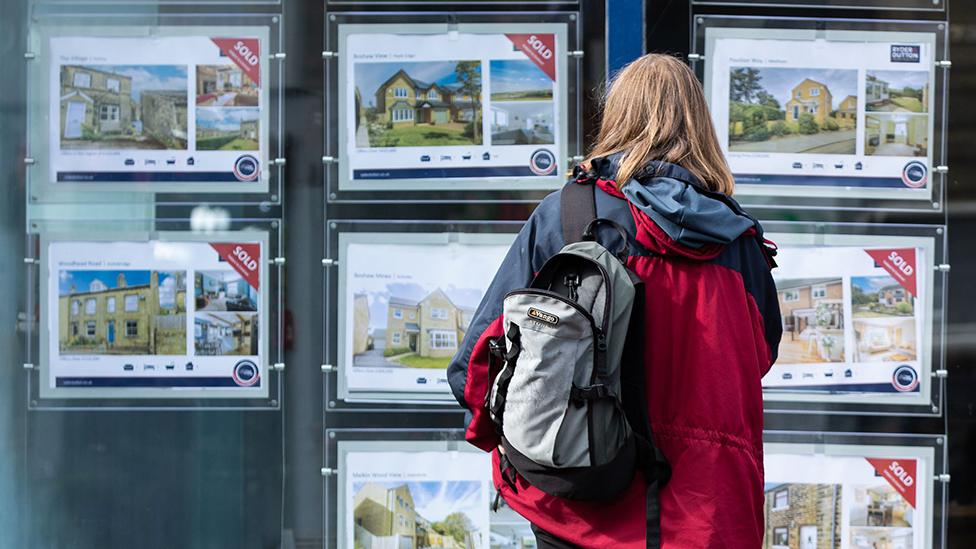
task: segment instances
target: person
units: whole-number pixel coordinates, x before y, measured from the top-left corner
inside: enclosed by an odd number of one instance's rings
[[[699,81],[683,62],[671,56],[650,54],[633,61],[616,76],[605,94],[601,127],[595,145],[571,184],[594,183],[597,217],[611,219],[626,229],[630,252],[626,265],[644,281],[644,329],[643,338],[646,393],[653,440],[672,466],[671,479],[660,492],[661,548],[760,548],[763,538],[763,419],[761,379],[774,362],[782,330],[777,294],[770,272],[774,264],[774,245],[763,239],[761,226],[730,197],[735,184],[721,151]],[[449,366],[448,379],[455,397],[466,409],[466,440],[486,451],[493,451],[493,482],[508,505],[532,523],[539,547],[638,548],[645,547],[645,482],[637,473],[629,488],[612,502],[566,500],[550,496],[516,476],[514,484],[502,480],[499,468],[499,436],[483,403],[490,386],[488,340],[502,335],[502,303],[507,291],[527,286],[546,260],[563,248],[559,191],[544,198],[517,236],[473,318],[458,352]],[[621,238],[613,230],[599,232],[600,243],[615,250]]]

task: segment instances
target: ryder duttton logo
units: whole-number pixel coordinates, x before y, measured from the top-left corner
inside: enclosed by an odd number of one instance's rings
[[[920,46],[916,45],[891,45],[890,54],[890,61],[896,63],[920,63],[921,57]]]

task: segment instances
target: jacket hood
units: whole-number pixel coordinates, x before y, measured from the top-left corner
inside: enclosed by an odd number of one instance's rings
[[[638,211],[651,221],[674,243],[691,250],[699,250],[719,248],[732,242],[751,229],[760,230],[757,221],[747,214],[735,200],[725,195],[706,190],[697,178],[686,169],[671,163],[651,161],[620,188],[621,193]],[[614,181],[622,154],[617,154],[594,160],[590,170],[600,179]]]

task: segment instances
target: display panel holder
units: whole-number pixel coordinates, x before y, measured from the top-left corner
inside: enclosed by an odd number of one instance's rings
[[[945,12],[948,0],[692,0],[692,5],[709,6],[760,8],[776,7],[791,8],[815,8],[853,10],[880,10],[930,12]]]
[[[166,411],[235,410],[239,411],[280,409],[283,395],[282,377],[285,370],[283,346],[284,339],[282,282],[286,260],[282,254],[281,220],[275,219],[235,219],[221,231],[201,230],[190,221],[182,219],[105,219],[100,221],[38,220],[30,221],[30,232],[26,235],[27,309],[23,316],[26,343],[23,367],[26,373],[27,402],[29,410],[89,411],[159,410]],[[114,387],[96,395],[80,395],[64,396],[63,387],[49,395],[42,394],[41,385],[49,382],[44,346],[47,314],[44,310],[46,243],[63,241],[147,242],[234,242],[242,238],[262,242],[267,251],[258,267],[261,278],[260,304],[269,312],[263,327],[258,323],[260,334],[259,345],[266,349],[263,363],[258,366],[259,378],[266,380],[268,390],[252,396],[224,396],[208,395],[205,389],[174,388],[180,396],[170,396],[157,389],[144,390],[139,395],[124,395],[125,387]],[[186,292],[195,281],[187,280]]]
[[[512,202],[535,203],[565,182],[565,175],[582,157],[582,64],[583,52],[578,28],[580,12],[443,12],[333,12],[327,14],[323,58],[326,120],[323,157],[326,203],[458,203]],[[545,177],[542,183],[521,176],[525,183],[521,189],[514,184],[515,176],[506,178],[505,190],[493,190],[499,185],[484,177],[444,179],[434,183],[423,183],[423,179],[401,179],[363,185],[361,189],[344,188],[342,172],[349,161],[342,137],[346,134],[343,102],[346,93],[341,88],[346,60],[343,56],[344,44],[340,44],[344,29],[366,30],[373,26],[378,30],[408,28],[416,35],[417,25],[427,25],[430,29],[443,27],[443,31],[433,34],[466,32],[483,33],[488,32],[507,33],[532,32],[533,25],[547,25],[545,32],[560,32],[557,27],[564,24],[565,39],[556,44],[556,55],[563,59],[567,84],[561,104],[555,106],[566,129],[566,136],[561,144],[556,144],[562,158],[551,177]],[[436,150],[426,156],[436,156]]]
[[[825,414],[893,416],[940,416],[943,411],[947,371],[944,367],[945,329],[949,265],[946,261],[946,227],[941,225],[912,225],[796,222],[763,222],[765,235],[775,241],[780,248],[793,244],[800,246],[828,246],[863,247],[879,249],[917,247],[926,251],[925,263],[916,267],[925,271],[925,294],[930,302],[922,329],[922,339],[930,341],[929,360],[924,359],[924,353],[916,343],[916,350],[923,358],[919,363],[918,379],[922,384],[917,396],[902,398],[899,393],[893,393],[889,399],[873,392],[859,393],[790,392],[786,390],[764,390],[765,411],[770,412],[820,415]],[[767,376],[783,375],[774,364]],[[853,324],[855,319],[844,319],[844,325]],[[845,356],[850,357],[853,349],[848,349]]]
[[[925,475],[919,473],[913,483],[917,497],[924,487],[927,494],[928,509],[923,518],[923,523],[927,529],[927,535],[923,535],[925,543],[922,549],[942,549],[947,547],[948,492],[951,479],[948,467],[948,440],[945,434],[908,434],[769,430],[763,433],[763,444],[767,460],[766,475],[766,486],[772,485],[769,457],[776,454],[786,455],[836,457],[868,457],[884,460],[914,459],[924,464]],[[876,479],[882,482],[892,472],[896,478],[901,471],[895,464],[883,473],[878,472]],[[911,527],[917,527],[917,516]],[[796,466],[799,472],[803,467]]]
[[[930,115],[934,120],[930,148],[932,155],[928,173],[922,172],[931,189],[931,195],[912,197],[910,187],[887,190],[883,193],[866,186],[796,185],[797,179],[821,178],[824,182],[837,178],[815,175],[748,175],[751,179],[768,178],[767,184],[750,184],[737,175],[737,197],[742,204],[751,208],[776,209],[788,208],[811,210],[875,210],[912,212],[943,212],[948,169],[945,143],[949,61],[947,23],[937,21],[922,21],[736,16],[698,14],[691,17],[692,51],[688,56],[692,67],[705,86],[706,97],[711,101],[711,80],[708,72],[712,55],[709,31],[723,32],[723,37],[751,38],[750,33],[769,31],[776,35],[767,34],[761,38],[823,40],[832,36],[851,41],[854,35],[850,32],[883,32],[893,39],[900,33],[931,34],[934,38],[934,66],[923,68],[931,69],[934,106]],[[848,177],[853,183],[858,177]]]
[[[387,221],[365,220],[335,220],[327,223],[326,256],[323,260],[325,295],[324,320],[325,332],[322,371],[327,412],[382,411],[422,410],[428,412],[460,413],[460,409],[445,382],[441,392],[413,392],[391,390],[351,391],[345,374],[355,366],[345,363],[346,328],[340,321],[345,313],[346,297],[340,290],[343,283],[346,253],[342,245],[344,241],[349,244],[375,242],[379,244],[445,244],[464,242],[472,244],[509,245],[524,222],[447,221]],[[431,379],[430,383],[440,383]]]
[[[350,498],[346,495],[347,473],[347,455],[352,452],[443,452],[443,461],[467,457],[484,461],[490,494],[489,501],[493,501],[495,494],[490,478],[490,460],[489,455],[465,442],[463,429],[330,429],[325,431],[323,479],[324,515],[323,548],[345,547],[342,541],[346,537],[345,502]],[[489,511],[490,537],[528,539],[534,540],[529,523],[501,502],[497,512]]]
[[[174,205],[198,203],[221,204],[256,204],[265,208],[282,203],[286,159],[283,153],[283,110],[285,53],[282,15],[273,13],[189,13],[139,14],[134,9],[127,12],[115,8],[83,13],[67,13],[61,5],[36,5],[31,20],[28,51],[23,55],[28,67],[28,97],[37,98],[28,105],[28,136],[24,162],[27,166],[28,200],[29,205],[54,204],[91,204]],[[50,166],[50,75],[48,39],[60,36],[149,37],[191,36],[195,33],[226,35],[236,32],[263,37],[268,51],[260,55],[260,60],[268,69],[261,72],[267,81],[267,114],[259,118],[259,124],[267,124],[267,131],[259,129],[267,150],[259,161],[262,184],[253,192],[242,192],[231,187],[235,182],[113,182],[59,183],[52,181]],[[195,116],[187,105],[187,117]]]

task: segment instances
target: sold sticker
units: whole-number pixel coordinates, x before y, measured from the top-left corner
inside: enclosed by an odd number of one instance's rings
[[[505,34],[511,40],[515,47],[521,51],[543,71],[552,81],[556,81],[556,67],[555,34]]]
[[[877,249],[865,250],[875,261],[879,265],[885,269],[893,278],[913,296],[917,297],[917,281],[916,248],[902,248],[900,249]]]
[[[873,466],[878,475],[882,476],[914,509],[916,505],[916,480],[917,464],[916,460],[901,460],[870,458],[866,458],[869,463]]]
[[[256,84],[260,87],[260,51],[259,40],[255,38],[211,38],[225,56],[229,58]]]
[[[217,251],[218,255],[230,265],[256,290],[259,290],[259,268],[261,259],[260,256],[260,245],[252,243],[209,243]]]

